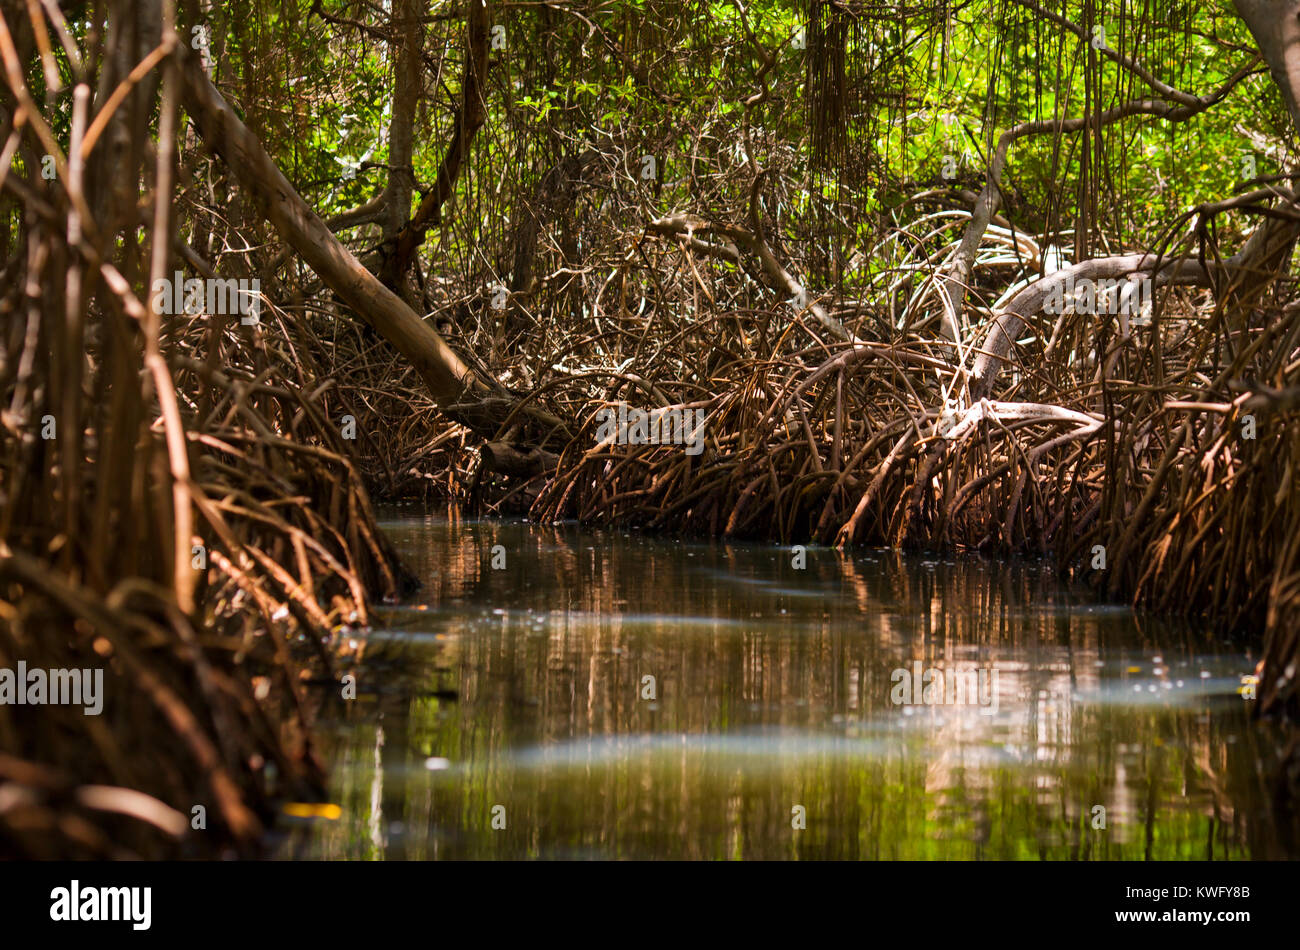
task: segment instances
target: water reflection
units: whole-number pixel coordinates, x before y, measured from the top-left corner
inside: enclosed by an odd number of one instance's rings
[[[288,856],[405,859],[562,857],[715,859],[1210,858],[1282,857],[1295,854],[1295,822],[1272,797],[1276,735],[1250,723],[1238,687],[1256,659],[1181,625],[1152,622],[1070,592],[1046,565],[810,549],[802,571],[787,548],[655,540],[618,533],[417,516],[386,525],[426,584],[415,602],[383,612],[385,628],[364,641],[356,701],[326,700],[319,713],[342,819],[288,826]],[[896,706],[891,675],[919,663],[926,671],[995,670],[996,703]]]

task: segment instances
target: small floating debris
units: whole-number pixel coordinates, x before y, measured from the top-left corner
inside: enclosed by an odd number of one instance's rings
[[[338,820],[341,816],[343,810],[337,804],[329,803],[289,802],[282,806],[282,813],[291,817],[310,819],[322,819],[332,821]]]

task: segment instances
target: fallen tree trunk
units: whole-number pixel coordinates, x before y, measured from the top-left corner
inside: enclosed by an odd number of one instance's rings
[[[363,265],[336,237],[324,221],[306,204],[249,128],[239,119],[203,71],[198,59],[182,47],[183,104],[208,148],[225,161],[230,172],[277,231],[335,293],[399,351],[419,373],[439,407],[449,418],[490,439],[510,416],[516,404],[499,385],[474,373],[437,331]],[[523,408],[521,415],[551,429],[565,429],[564,422],[531,406]]]
[[[1165,261],[1157,273],[1157,257],[1149,254],[1133,254],[1086,261],[1064,268],[1028,285],[1013,296],[988,329],[973,365],[968,383],[970,404],[990,396],[997,378],[1008,359],[1015,340],[1026,328],[1029,318],[1041,312],[1049,295],[1071,281],[1117,279],[1140,275],[1150,276],[1154,287],[1168,284],[1205,285],[1209,284],[1209,275],[1205,268],[1194,262]]]
[[[506,442],[488,442],[482,446],[480,452],[484,470],[509,476],[530,478],[535,476],[554,472],[558,468],[559,456],[538,448],[518,445]]]
[[[1192,260],[1161,259],[1151,254],[1132,254],[1089,260],[1058,270],[1018,291],[994,320],[984,336],[968,380],[970,402],[989,397],[997,378],[1007,361],[1016,338],[1023,332],[1030,317],[1042,312],[1048,296],[1071,281],[1148,277],[1153,288],[1172,285],[1216,287],[1220,299],[1239,309],[1250,306],[1283,267],[1300,232],[1300,222],[1290,213],[1269,218],[1255,230],[1238,253],[1213,268]],[[1275,190],[1270,192],[1290,201],[1290,194]]]
[[[336,293],[411,361],[441,406],[458,403],[470,391],[481,386],[467,366],[436,332],[372,274],[342,245],[319,216],[307,206],[251,131],[238,118],[192,56],[185,57],[183,102],[205,144],[225,161],[231,173],[246,190],[272,225]]]

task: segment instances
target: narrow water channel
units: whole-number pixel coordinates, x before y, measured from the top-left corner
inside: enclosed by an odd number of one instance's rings
[[[750,859],[1235,859],[1297,856],[1295,822],[1274,798],[1278,736],[1250,720],[1240,690],[1258,660],[1250,651],[1186,625],[1151,619],[1070,589],[1046,563],[809,548],[804,559],[787,547],[667,540],[626,533],[420,515],[394,515],[384,525],[425,585],[412,601],[380,611],[381,626],[362,639],[356,699],[325,702],[321,714],[322,752],[332,769],[334,817],[285,820],[282,856],[360,859],[608,858]]]

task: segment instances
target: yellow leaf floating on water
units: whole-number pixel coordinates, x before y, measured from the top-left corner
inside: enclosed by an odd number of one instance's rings
[[[338,805],[331,803],[290,802],[282,805],[282,812],[288,816],[300,818],[321,818],[327,820],[338,820],[341,816],[341,809]]]

